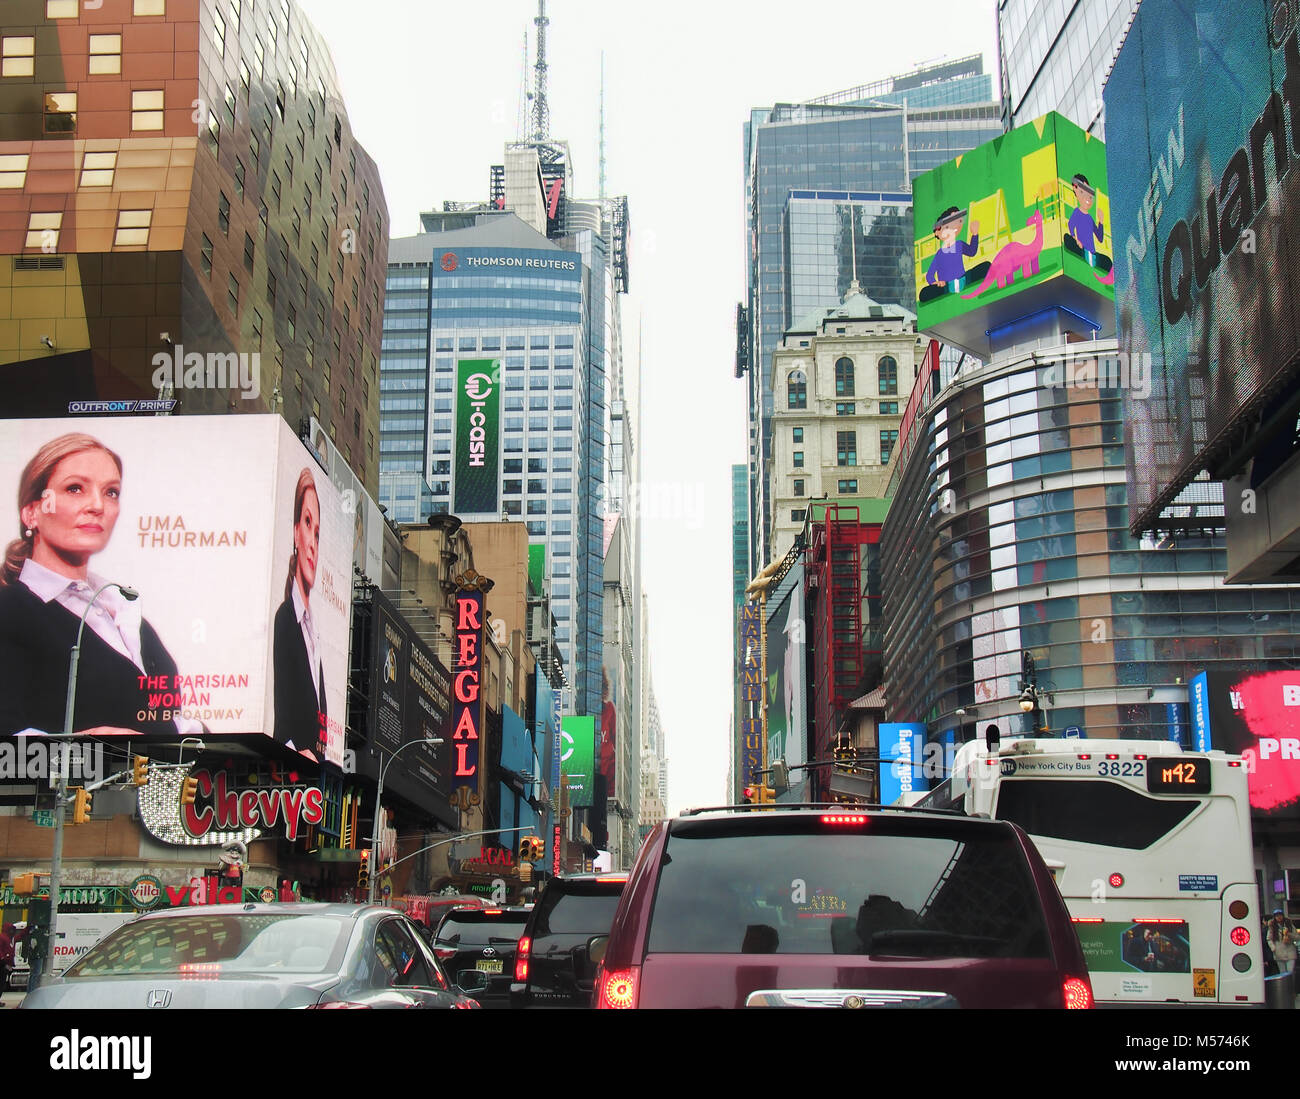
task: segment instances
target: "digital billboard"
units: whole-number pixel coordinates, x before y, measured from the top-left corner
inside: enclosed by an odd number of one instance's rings
[[[119,730],[156,740],[235,734],[268,735],[300,752],[342,763],[351,580],[351,516],[343,516],[338,491],[279,415],[245,415],[9,421],[0,424],[0,498],[11,501],[13,532],[0,582],[0,736],[32,728],[48,732],[63,730],[71,649],[86,611],[78,668],[74,730]],[[130,600],[110,582],[138,594]]]
[[[1193,747],[1198,751],[1219,750],[1244,756],[1252,815],[1292,820],[1300,818],[1300,670],[1281,670],[1262,672],[1205,671],[1193,678],[1188,688]]]
[[[563,779],[569,793],[569,806],[575,808],[589,806],[593,803],[593,764],[595,729],[595,718],[567,715],[561,720],[561,760]]]
[[[917,178],[914,185],[914,250],[917,328],[986,360],[998,342],[998,331],[1051,309],[1064,309],[1085,329],[1102,337],[1114,334],[1111,211],[1105,145],[1055,112],[1039,117]]]
[[[396,753],[404,745],[432,738],[443,739],[443,745],[406,748],[392,777],[401,772],[400,794],[424,802],[429,792],[447,796],[450,749],[449,739],[451,675],[396,608],[381,592],[371,591],[374,610],[371,703],[368,713],[371,746],[379,751],[381,760]]]
[[[454,448],[454,475],[455,511],[461,514],[490,513],[496,518],[499,506],[500,360],[484,359],[467,359],[458,361],[456,392],[456,430]]]
[[[925,724],[911,723],[881,723],[878,730],[880,758],[892,762],[880,764],[880,803],[887,806],[899,802],[903,795],[928,790],[928,781],[925,774],[925,749],[927,732]]]
[[[793,567],[767,602],[767,680],[765,685],[767,714],[767,753],[769,762],[783,759],[790,767],[807,763],[806,741],[807,735],[806,670],[807,645],[803,587],[804,570],[801,563]]]
[[[1129,356],[1149,356],[1150,396],[1125,395],[1130,528],[1145,530],[1188,481],[1226,456],[1235,435],[1293,373],[1300,342],[1297,321],[1297,212],[1300,64],[1295,28],[1297,5],[1255,0],[1229,5],[1210,0],[1144,0],[1106,85],[1104,97],[1113,197],[1119,351]]]
[[[353,522],[352,563],[378,586],[382,583],[383,539],[384,519],[377,504],[354,473],[319,421],[313,416],[309,423],[310,448],[325,469],[339,494],[341,510],[345,516],[350,515]]]

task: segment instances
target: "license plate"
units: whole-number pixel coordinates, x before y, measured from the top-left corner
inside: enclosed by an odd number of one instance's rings
[[[493,973],[501,973],[503,970],[503,961],[500,959],[483,959],[476,962],[475,969],[482,972]]]

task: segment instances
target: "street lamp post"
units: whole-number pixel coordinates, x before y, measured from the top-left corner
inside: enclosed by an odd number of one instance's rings
[[[64,821],[64,805],[67,795],[66,775],[62,764],[57,767],[56,806],[54,817],[54,842],[50,880],[50,912],[45,963],[45,977],[53,976],[61,879]],[[109,588],[117,588],[125,599],[132,601],[138,598],[138,591],[110,580],[95,591],[82,614],[75,642],[71,652],[65,711],[65,719],[62,739],[69,740],[73,735],[74,707],[81,642],[87,618],[100,595]],[[68,759],[65,752],[62,760]]]
[[[375,815],[370,839],[375,863],[371,868],[368,884],[367,903],[373,904],[375,900],[376,882],[378,874],[377,845],[379,841],[378,831],[382,812],[382,796],[385,779],[388,769],[399,754],[404,750],[414,745],[438,746],[445,742],[440,738],[427,737],[419,740],[413,740],[401,746],[389,756],[387,762],[381,762],[378,780]]]

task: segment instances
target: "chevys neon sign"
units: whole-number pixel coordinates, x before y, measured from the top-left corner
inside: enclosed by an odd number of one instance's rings
[[[477,787],[477,778],[482,702],[481,688],[484,594],[476,590],[457,593],[452,710],[454,763],[453,788]]]
[[[270,829],[283,821],[286,838],[292,841],[298,838],[301,825],[321,824],[324,815],[323,792],[318,787],[284,787],[233,789],[226,771],[213,774],[206,770],[196,770],[192,775],[198,782],[197,798],[194,804],[181,806],[181,823],[190,837],[199,838],[211,831],[234,832],[252,828]]]

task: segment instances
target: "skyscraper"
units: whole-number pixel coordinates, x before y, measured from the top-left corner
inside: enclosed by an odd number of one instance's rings
[[[749,468],[750,515],[769,514],[772,397],[770,379],[772,355],[784,331],[796,319],[795,300],[811,307],[823,306],[832,283],[837,296],[856,278],[862,291],[875,300],[912,307],[906,276],[911,264],[911,180],[1001,132],[1000,110],[980,57],[971,57],[918,69],[914,73],[849,89],[802,104],[782,104],[752,111],[744,130],[749,285],[742,360],[748,364]],[[750,532],[751,576],[767,561],[766,523],[753,523]]]

